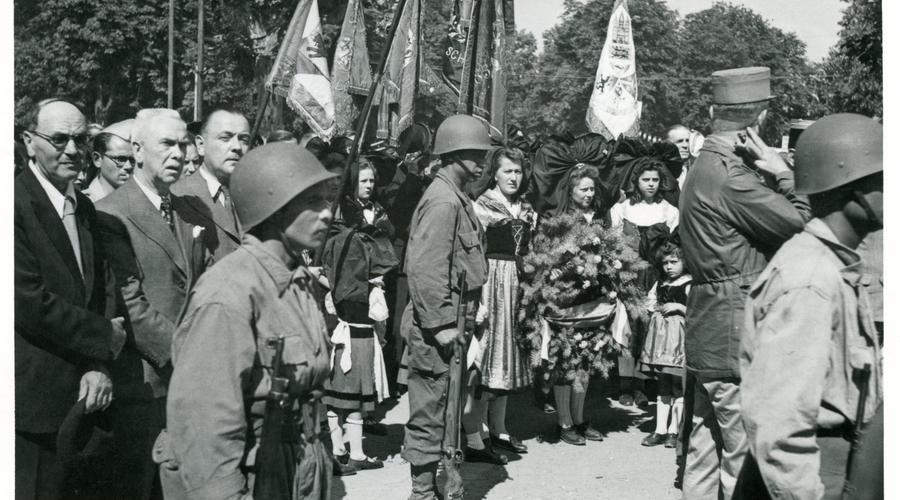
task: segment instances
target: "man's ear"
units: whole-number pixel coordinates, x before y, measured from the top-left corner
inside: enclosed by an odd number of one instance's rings
[[[91,160],[94,166],[99,169],[101,168],[102,160],[102,154],[97,151],[93,151],[91,154]]]
[[[708,109],[709,118],[712,120],[714,120],[714,105],[710,105]]]
[[[756,124],[760,130],[761,130],[767,116],[768,110],[764,108],[759,114],[756,121]]]
[[[197,149],[198,154],[201,158],[205,156],[205,139],[200,135],[195,136],[195,145]]]
[[[133,153],[135,160],[135,166],[139,167],[143,164],[144,160],[143,153],[144,153],[142,145],[140,142],[132,142],[132,147]]]
[[[29,158],[34,158],[36,155],[34,149],[33,136],[30,132],[26,131],[22,133],[23,141],[26,147],[27,153]]]

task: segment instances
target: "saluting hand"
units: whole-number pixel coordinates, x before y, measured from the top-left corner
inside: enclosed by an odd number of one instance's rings
[[[790,170],[786,163],[780,155],[777,149],[769,147],[751,127],[745,128],[748,138],[746,142],[737,144],[735,146],[736,151],[745,154],[751,158],[755,166],[762,171],[769,174],[774,175]]]

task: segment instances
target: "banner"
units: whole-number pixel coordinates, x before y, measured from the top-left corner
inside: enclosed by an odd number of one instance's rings
[[[506,80],[505,63],[507,56],[508,37],[515,33],[512,0],[455,0],[453,7],[442,69],[445,82],[459,96],[457,113],[470,114],[482,118],[505,135]]]
[[[286,99],[289,106],[302,117],[316,135],[328,141],[335,134],[335,107],[322,35],[317,0],[300,0],[292,18],[266,83],[267,90]]]
[[[637,82],[635,62],[635,50],[632,33],[630,16],[628,12],[626,0],[617,0],[612,12],[608,27],[606,40],[601,54],[586,118],[587,128],[592,132],[600,134],[609,139],[616,139],[620,134],[633,135],[638,132],[641,104],[637,99]]]
[[[336,133],[343,135],[349,135],[354,132],[356,119],[361,109],[361,102],[369,91],[372,81],[372,77],[366,41],[366,32],[364,15],[361,0],[349,0],[340,34],[335,51],[331,82],[335,106]]]
[[[424,55],[421,50],[421,0],[407,0],[402,12],[397,30],[391,45],[384,76],[382,80],[376,137],[380,139],[388,139],[390,144],[396,145],[401,132],[413,123],[414,111],[414,100],[418,88],[420,68],[424,65]]]

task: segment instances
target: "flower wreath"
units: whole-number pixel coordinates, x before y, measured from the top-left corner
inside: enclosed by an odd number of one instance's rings
[[[593,301],[623,302],[630,318],[643,317],[645,294],[637,284],[637,272],[649,265],[637,255],[632,238],[596,223],[587,225],[580,214],[566,214],[544,219],[533,241],[530,252],[523,260],[521,283],[522,294],[519,321],[522,334],[518,338],[523,349],[530,353],[533,366],[540,364],[544,331],[547,326],[546,318],[565,318],[568,308]],[[571,383],[585,380],[598,372],[605,378],[623,347],[613,340],[608,323],[579,325],[576,321],[572,326],[555,326],[551,328],[548,349],[548,367],[544,374],[545,379]]]

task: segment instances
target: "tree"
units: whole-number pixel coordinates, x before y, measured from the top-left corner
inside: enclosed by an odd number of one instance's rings
[[[882,6],[880,0],[844,0],[848,5],[840,22],[841,29],[838,43],[831,51],[827,60],[823,63],[819,74],[820,82],[820,92],[831,113],[852,112],[873,116],[883,116]]]
[[[786,33],[772,25],[755,12],[747,8],[723,3],[716,3],[711,8],[687,15],[682,26],[677,62],[678,73],[690,77],[679,85],[680,116],[688,126],[708,131],[708,107],[712,90],[710,76],[715,70],[752,66],[766,66],[772,70],[772,91],[775,97],[769,104],[769,117],[761,135],[771,144],[778,144],[791,119],[822,116],[824,110],[813,84],[814,69],[807,63],[805,44],[792,33]]]

